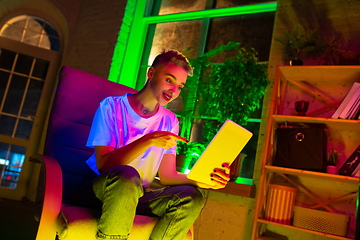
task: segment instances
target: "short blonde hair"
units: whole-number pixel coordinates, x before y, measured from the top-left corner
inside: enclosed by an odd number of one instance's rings
[[[171,50],[167,51],[163,50],[163,52],[161,54],[157,55],[152,64],[152,68],[153,66],[155,68],[157,65],[170,63],[170,62],[174,64],[179,67],[183,68],[187,73],[188,76],[192,76],[193,74],[193,69],[190,64],[188,60],[184,55],[179,52],[175,50]]]

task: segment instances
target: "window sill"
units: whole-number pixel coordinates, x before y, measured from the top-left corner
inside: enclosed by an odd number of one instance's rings
[[[247,184],[241,184],[234,182],[228,182],[228,183],[225,188],[221,189],[209,189],[212,191],[239,196],[253,198],[255,197],[255,187],[252,183],[251,185]]]

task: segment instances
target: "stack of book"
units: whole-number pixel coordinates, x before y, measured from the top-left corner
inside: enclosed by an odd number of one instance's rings
[[[360,83],[356,82],[352,85],[352,86],[343,100],[332,116],[332,118],[351,119],[360,119]]]

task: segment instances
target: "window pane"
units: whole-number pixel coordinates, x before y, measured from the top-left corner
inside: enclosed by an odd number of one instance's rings
[[[51,46],[49,38],[47,36],[43,36],[40,41],[39,45],[38,46],[45,49],[50,50],[51,50]]]
[[[8,22],[11,25],[9,26],[15,27],[22,30],[25,26],[26,22],[26,17],[25,15],[21,15],[21,16],[16,17],[12,19]]]
[[[11,81],[10,85],[9,90],[6,97],[3,109],[3,113],[4,112],[17,115],[19,111],[24,92],[27,82],[27,78],[14,74]]]
[[[0,68],[2,68],[10,71],[12,68],[16,53],[5,49],[1,49],[0,54]]]
[[[248,5],[252,4],[256,4],[268,2],[274,2],[274,0],[216,0],[215,7],[216,8],[223,8],[232,7]]]
[[[165,23],[160,23],[156,25],[156,27],[151,51],[148,63],[150,66],[155,57],[164,50],[174,49],[180,51],[184,50],[191,47],[193,51],[187,57],[191,58],[195,58],[196,50],[197,45],[200,32],[201,20],[194,20],[190,21],[173,22]]]
[[[0,71],[0,104],[2,101],[4,96],[5,90],[9,80],[9,76],[10,74],[6,72]]]
[[[58,34],[56,30],[49,24],[45,24],[45,28],[44,29],[47,36],[44,36],[41,42],[40,46],[46,48],[46,49],[50,49],[55,51],[59,51],[60,49],[60,43]],[[47,45],[48,44],[50,45]]]
[[[24,104],[22,110],[21,116],[26,117],[31,117],[31,118],[35,116],[38,105],[41,95],[44,82],[42,81],[31,79],[29,85],[26,96]]]
[[[256,122],[248,122],[245,128],[252,132],[253,134],[252,138],[250,140],[246,145],[242,151],[242,153],[246,154],[246,156],[242,163],[240,177],[247,178],[253,178],[253,174],[256,156],[257,147],[258,139],[259,135],[260,123]]]
[[[8,152],[9,144],[4,143],[0,142],[0,164],[9,164],[7,163],[6,163]]]
[[[2,166],[5,167],[5,168],[3,176],[1,183],[1,187],[11,188],[12,189],[16,189],[18,180],[20,175],[21,168],[16,167]]]
[[[14,145],[12,145],[10,151],[9,157],[10,165],[13,165],[21,167],[23,165],[24,161],[25,154],[26,150],[26,147]]]
[[[8,116],[2,115],[0,115],[0,134],[8,136],[12,136],[13,131],[15,126],[16,118]]]
[[[44,22],[38,19],[36,19],[33,17],[29,17],[28,19],[28,23],[26,29],[39,34],[40,33],[42,32],[43,28]]]
[[[14,71],[20,73],[28,75],[30,72],[32,65],[34,57],[33,59],[33,57],[21,54],[19,54],[18,57],[15,67]]]
[[[50,37],[54,37],[58,38],[59,37],[57,31],[49,24],[45,24],[44,31],[45,29],[46,34],[50,36]]]
[[[16,130],[15,137],[17,138],[26,139],[24,140],[29,140],[32,127],[33,123],[33,121],[23,120],[25,119],[19,119],[19,122]]]
[[[15,189],[17,185],[17,182],[19,178],[21,170],[25,157],[26,148],[21,146],[12,145],[9,154],[8,153],[8,152],[8,148],[4,149],[0,149],[0,152],[6,152],[6,155],[8,154],[8,161],[6,161],[6,165],[12,165],[10,166],[5,166],[5,170],[3,175],[2,177],[1,186],[10,188]]]
[[[60,40],[57,38],[53,37],[49,37],[50,44],[51,48],[51,50],[58,51],[60,50]]]
[[[25,34],[25,36],[23,42],[29,44],[29,45],[38,46],[40,41],[40,37],[41,35],[42,34],[31,31],[27,30]]]
[[[259,61],[269,61],[269,56],[272,36],[275,12],[265,13],[228,17],[214,18],[211,21],[211,25],[209,31],[209,35],[206,50],[206,52],[219,46],[224,45],[232,41],[241,43],[241,46],[247,50],[254,48],[258,53]],[[230,53],[217,56],[214,62],[220,63],[224,62],[226,58],[232,57]]]
[[[207,0],[162,0],[160,9],[159,14],[160,15],[170,14],[175,13],[187,12],[203,10],[205,9],[206,1]]]
[[[32,74],[32,76],[35,77],[45,80],[48,69],[49,63],[48,61],[40,59],[36,59],[35,65]]]
[[[23,32],[23,30],[22,28],[18,28],[12,25],[9,25],[5,24],[2,30],[1,36],[17,41],[21,41],[22,36]]]
[[[195,58],[196,50],[197,45],[199,37],[201,25],[201,20],[195,20],[191,21],[184,21],[178,22],[160,23],[156,25],[156,27],[152,47],[147,65],[151,65],[154,59],[163,49],[168,50],[172,49],[180,51],[183,51],[187,49],[191,49],[191,51],[187,51],[186,56],[189,58]],[[183,98],[179,97],[167,106],[170,109],[176,113],[183,110],[183,104],[182,99]]]

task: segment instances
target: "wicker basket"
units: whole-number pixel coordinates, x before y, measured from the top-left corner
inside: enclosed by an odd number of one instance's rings
[[[348,223],[349,221],[349,217],[345,215],[332,213],[316,210],[294,206],[294,212],[293,225],[297,227],[302,228],[313,230],[326,233],[342,236],[346,236]]]

